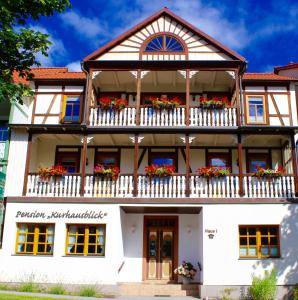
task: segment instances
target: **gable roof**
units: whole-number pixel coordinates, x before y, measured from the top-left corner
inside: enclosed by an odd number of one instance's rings
[[[93,60],[97,57],[105,53],[115,46],[119,44],[123,41],[127,39],[134,34],[145,27],[152,22],[156,20],[163,15],[166,15],[172,18],[176,21],[184,26],[189,30],[193,31],[194,33],[208,41],[209,43],[218,48],[228,55],[233,57],[235,60],[239,60],[245,63],[246,59],[234,51],[226,47],[222,44],[207,34],[197,28],[171,11],[166,7],[160,10],[140,23],[136,25],[113,40],[102,47],[98,49],[86,57],[85,57],[83,61]]]
[[[279,74],[277,73],[281,70],[286,70],[291,69],[298,68],[298,63],[289,63],[289,64],[284,66],[280,66],[274,67],[274,73]]]
[[[244,73],[242,78],[244,81],[248,80],[263,81],[261,80],[268,81],[295,81],[298,79],[291,77],[278,75],[273,73]]]

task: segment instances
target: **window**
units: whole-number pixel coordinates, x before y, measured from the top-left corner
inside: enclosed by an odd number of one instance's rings
[[[107,168],[114,167],[119,167],[120,165],[120,152],[118,151],[112,152],[98,151],[97,153],[96,151],[95,161],[95,165],[99,165],[98,164],[102,165]]]
[[[247,123],[252,124],[264,124],[266,123],[266,119],[265,102],[264,96],[247,96]]]
[[[42,255],[53,255],[54,235],[54,224],[27,224],[21,223],[23,224],[17,224],[17,231],[16,250],[16,254],[21,254]]]
[[[80,171],[80,153],[79,149],[72,149],[75,151],[60,151],[60,149],[57,150],[55,163],[57,166],[57,164],[61,165],[66,169],[67,173],[79,173]]]
[[[149,152],[149,164],[153,164],[159,166],[175,166],[177,171],[178,164],[177,163],[178,161],[176,152]]]
[[[258,167],[264,168],[266,169],[271,167],[270,158],[269,154],[267,153],[248,153],[247,156],[247,168],[249,173],[253,173],[256,172]]]
[[[66,255],[83,255],[85,256],[92,255],[105,256],[105,246],[106,226],[101,224],[102,225],[67,225],[67,232]]]
[[[7,126],[0,126],[0,142],[4,142],[8,140],[9,135],[9,131],[7,130],[9,130]]]
[[[144,52],[183,52],[185,51],[183,46],[181,42],[176,38],[172,36],[168,35],[158,35],[149,41],[146,46]]]
[[[239,244],[240,248],[239,252],[239,256],[243,258],[265,258],[278,257],[280,256],[279,233],[279,225],[268,225],[252,226],[240,225],[239,228]]]
[[[81,99],[80,95],[67,95],[65,96],[64,97],[64,103],[63,118],[63,122],[70,123],[78,123],[80,119],[80,109]]]
[[[230,153],[224,153],[212,152],[208,152],[207,155],[207,164],[208,166],[217,167],[231,167],[231,160]]]

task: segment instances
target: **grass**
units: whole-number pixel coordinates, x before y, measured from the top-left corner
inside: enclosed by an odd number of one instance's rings
[[[18,288],[18,291],[21,292],[40,292],[40,289],[38,285],[33,282],[30,281],[22,283]]]
[[[90,297],[96,297],[97,293],[96,288],[95,286],[85,286],[87,287],[82,287],[79,292],[79,296]]]
[[[53,286],[49,289],[48,293],[50,294],[63,295],[67,293],[66,289],[65,288],[62,284],[57,284]]]
[[[0,292],[0,300],[57,300],[57,298],[49,297],[29,296],[27,295],[23,295],[5,294],[1,294]],[[67,299],[59,298],[59,300],[69,300],[69,298]]]

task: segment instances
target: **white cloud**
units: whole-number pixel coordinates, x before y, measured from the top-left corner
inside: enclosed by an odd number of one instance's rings
[[[82,38],[94,38],[98,36],[100,34],[105,32],[104,28],[103,27],[105,26],[100,25],[99,20],[96,18],[90,18],[82,16],[81,14],[75,11],[70,11],[60,15],[61,21],[62,19],[63,24],[74,29],[76,34],[82,35]]]
[[[48,52],[48,56],[45,56],[40,53],[39,52],[36,56],[37,60],[41,63],[42,66],[55,66],[65,59],[67,56],[67,52],[62,41],[62,40],[59,39],[54,37],[46,28],[39,26],[31,26],[30,29],[49,35],[49,39],[52,44],[49,47]]]
[[[79,72],[82,71],[80,61],[74,61],[70,63],[65,66],[69,69],[69,71],[75,72]]]

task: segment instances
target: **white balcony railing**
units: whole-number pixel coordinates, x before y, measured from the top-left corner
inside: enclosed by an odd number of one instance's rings
[[[112,110],[103,110],[98,107],[95,107],[90,109],[90,126],[132,126],[136,125],[136,108],[132,107],[127,107],[120,111]]]
[[[207,109],[195,107],[191,107],[193,108],[190,108],[190,126],[236,126],[237,122],[237,112],[236,108],[233,107],[221,109]]]
[[[158,110],[151,107],[141,107],[140,112],[140,125],[143,126],[185,126],[185,107],[179,107],[172,109],[168,110],[164,109]]]
[[[81,175],[67,175],[59,178],[42,179],[36,174],[32,173],[28,175],[27,188],[26,196],[53,197],[80,197],[81,179]],[[244,193],[243,197],[250,198],[291,198],[295,196],[294,175],[287,175],[277,178],[259,178],[248,175],[244,175],[243,180],[243,189]],[[212,178],[208,179],[191,173],[189,184],[191,198],[235,198],[240,197],[239,192],[240,188],[238,175],[231,175],[220,178]],[[138,186],[137,197],[144,198],[182,198],[186,197],[186,175],[175,174],[174,176],[163,178],[150,178],[145,175],[138,175]],[[85,190],[84,197],[89,197],[100,198],[104,197],[108,198],[115,197],[133,197],[134,184],[132,175],[121,174],[116,181],[88,174],[85,178]]]
[[[52,177],[47,179],[43,178],[36,174],[28,174],[27,191],[27,196],[34,196],[57,197],[79,197],[80,195],[81,179],[81,175],[68,175],[61,177]]]

